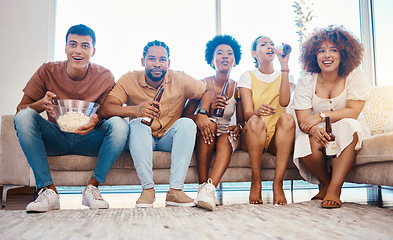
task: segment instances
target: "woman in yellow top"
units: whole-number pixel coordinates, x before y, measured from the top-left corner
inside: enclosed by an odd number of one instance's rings
[[[293,77],[289,75],[289,71],[288,64],[289,54],[284,57],[277,53],[272,40],[264,35],[253,40],[251,52],[257,69],[243,73],[240,78],[238,85],[243,106],[245,120],[247,121],[241,136],[240,148],[248,152],[250,158],[252,173],[252,179],[249,200],[251,204],[262,204],[261,189],[262,188],[260,171],[261,169],[261,161],[263,152],[268,152],[276,155],[276,169],[273,184],[273,204],[285,204],[287,203],[283,189],[283,178],[292,149],[295,136],[295,120],[291,114],[286,113],[286,107],[290,102],[291,91],[294,89]],[[281,72],[274,69],[273,61],[277,55],[281,65]]]

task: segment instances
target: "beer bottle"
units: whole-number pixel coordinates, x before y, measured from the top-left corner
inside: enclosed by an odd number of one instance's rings
[[[277,52],[283,57],[283,58],[290,53],[291,53],[292,48],[291,47],[291,46],[287,44],[283,44],[276,47]]]
[[[225,100],[227,99],[226,94],[227,96],[227,91],[229,83],[230,82],[224,82],[223,88],[221,93],[220,96],[222,96],[226,99]],[[214,113],[213,114],[217,117],[222,117],[224,113],[224,110],[226,109],[215,109]]]
[[[325,150],[326,158],[328,159],[332,159],[336,157],[337,156],[336,151],[336,147],[335,136],[332,131],[332,127],[330,119],[330,117],[326,117],[325,120],[325,128],[326,132],[330,137],[330,139]]]
[[[162,96],[164,89],[163,85],[161,85],[156,94],[154,98],[154,102],[155,101],[159,102]],[[149,126],[151,126],[151,125],[153,121],[154,120],[148,117],[143,117],[145,118],[142,118],[141,122]],[[153,104],[154,106],[158,108],[159,106]]]

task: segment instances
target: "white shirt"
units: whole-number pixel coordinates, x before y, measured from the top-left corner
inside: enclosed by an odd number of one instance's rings
[[[275,71],[271,74],[265,74],[261,73],[258,69],[256,69],[252,70],[252,72],[256,77],[259,80],[266,83],[270,83],[277,79],[277,77],[281,75],[281,72],[277,70],[273,70]],[[238,87],[242,87],[247,88],[251,90],[251,77],[249,72],[247,71],[241,75],[238,83]],[[293,76],[289,74],[289,82],[295,84],[294,78]]]

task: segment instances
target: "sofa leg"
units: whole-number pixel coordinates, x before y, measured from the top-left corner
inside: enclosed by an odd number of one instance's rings
[[[219,205],[222,206],[223,204],[223,190],[222,183],[220,182],[217,187],[216,190],[218,190],[217,193],[217,197],[219,201]]]
[[[381,186],[371,185],[367,188],[367,204],[383,208],[382,191]]]
[[[2,200],[2,208],[5,208],[6,203],[6,199],[8,190],[21,187],[25,187],[21,185],[3,185]]]
[[[294,180],[290,180],[291,182],[291,203],[294,203],[294,187],[293,189],[294,185]]]

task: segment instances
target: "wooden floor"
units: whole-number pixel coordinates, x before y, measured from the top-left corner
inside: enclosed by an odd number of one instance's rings
[[[194,207],[183,208],[177,207],[161,207],[148,209],[128,208],[112,208],[104,210],[74,209],[65,209],[39,214],[28,214],[25,210],[8,211],[0,210],[0,236],[2,240],[15,239],[62,239],[66,240],[75,239],[150,239],[221,239],[311,239],[357,239],[390,239],[393,235],[393,210],[368,205],[346,202],[338,209],[324,209],[320,207],[320,201],[306,201],[282,206],[275,206],[271,204],[256,205],[246,204],[236,204],[220,206],[213,212]]]
[[[105,210],[91,210],[81,204],[81,198],[80,190],[74,191],[60,190],[61,210],[38,214],[29,214],[24,211],[27,204],[33,200],[32,189],[21,189],[10,190],[7,199],[6,208],[0,211],[0,240],[17,239],[67,239],[161,239],[286,239],[392,239],[393,233],[393,188],[363,187],[354,186],[343,188],[341,199],[344,203],[340,209],[321,209],[320,202],[308,200],[319,191],[315,188],[294,188],[293,192],[285,186],[285,193],[289,204],[284,206],[272,206],[272,190],[268,188],[263,190],[263,205],[254,205],[248,204],[249,191],[244,188],[226,188],[216,191],[221,203],[214,212],[195,207],[189,208],[165,207],[165,191],[161,189],[156,196],[156,200],[152,209],[141,209],[135,208],[135,202],[139,196],[140,192],[124,193],[113,193],[104,188],[101,189],[102,195],[110,204],[110,208]],[[196,190],[188,189],[187,194],[191,197],[195,197]]]

